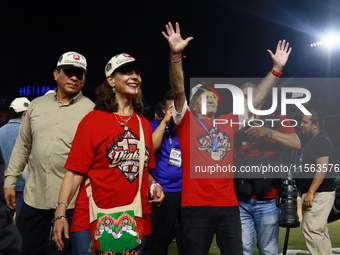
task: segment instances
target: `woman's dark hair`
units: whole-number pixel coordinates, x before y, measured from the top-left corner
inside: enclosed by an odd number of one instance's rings
[[[96,96],[95,105],[94,109],[104,111],[106,111],[110,113],[115,112],[118,110],[118,105],[115,98],[115,93],[112,92],[112,88],[109,83],[105,81],[96,88],[95,93],[96,91]],[[134,110],[137,114],[142,114],[144,107],[142,100],[142,91],[143,90],[139,89],[137,94],[133,99],[132,103]]]

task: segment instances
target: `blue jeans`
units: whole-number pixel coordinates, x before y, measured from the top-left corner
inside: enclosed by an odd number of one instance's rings
[[[259,250],[260,255],[278,255],[278,243],[279,227],[278,223],[280,210],[276,205],[276,199],[263,200],[251,199],[244,201],[239,200],[239,207],[241,219],[243,251],[243,255],[253,255],[254,238],[255,230],[257,235],[257,246]]]
[[[83,230],[85,231],[71,232],[70,231],[73,255],[89,255],[89,254],[93,255],[96,254],[92,251],[89,251],[91,240],[90,230]]]
[[[148,236],[143,236],[141,245],[140,246],[137,252],[138,255],[149,255],[150,251],[149,253],[150,239],[150,235],[146,235]]]

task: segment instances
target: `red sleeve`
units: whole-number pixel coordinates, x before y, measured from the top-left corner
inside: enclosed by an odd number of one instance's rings
[[[182,135],[185,135],[187,131],[189,134],[190,128],[190,118],[193,117],[194,119],[194,115],[190,116],[191,114],[189,110],[187,109],[180,123],[179,124],[175,124],[177,135],[178,137]]]
[[[154,152],[152,138],[152,130],[151,125],[149,121],[143,117],[141,117],[143,126],[145,140],[145,144],[149,149],[151,154],[150,157],[148,164],[148,168],[151,169],[155,168],[156,166]]]
[[[95,148],[93,144],[93,134],[95,120],[93,122],[91,116],[87,115],[80,123],[74,138],[70,152],[67,160],[65,166],[65,168],[70,170],[84,173],[88,172],[92,164],[95,157]]]
[[[296,134],[296,132],[294,128],[292,127],[290,122],[285,116],[281,115],[280,116],[280,130],[282,133],[289,134]]]

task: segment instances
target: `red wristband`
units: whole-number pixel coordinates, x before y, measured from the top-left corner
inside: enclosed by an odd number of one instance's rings
[[[171,59],[172,64],[173,63],[177,63],[181,61],[181,60],[186,58],[186,56],[184,56],[180,57],[181,58],[174,60],[175,59]]]
[[[282,72],[277,71],[273,69],[271,69],[271,73],[276,76],[280,77],[282,74]]]

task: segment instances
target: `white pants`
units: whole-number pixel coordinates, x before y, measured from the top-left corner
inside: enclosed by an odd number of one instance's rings
[[[306,245],[311,255],[332,255],[332,251],[331,242],[328,232],[327,220],[333,205],[335,197],[335,192],[315,192],[311,208],[306,207],[302,205],[302,221],[301,226],[303,235],[305,239]],[[303,194],[302,201],[303,201],[306,195],[307,194]]]

